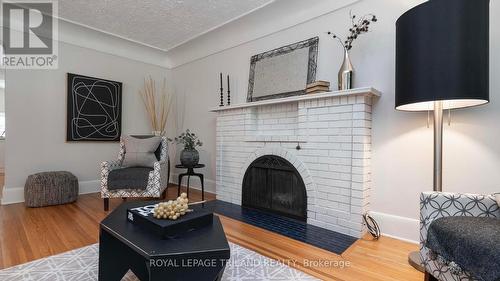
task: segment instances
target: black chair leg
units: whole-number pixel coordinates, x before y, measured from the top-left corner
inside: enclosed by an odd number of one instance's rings
[[[183,174],[179,174],[178,179],[178,196],[180,196],[181,188],[181,186]]]
[[[104,211],[109,211],[109,198],[104,198],[103,203],[104,201]]]
[[[167,191],[168,187],[166,187],[162,193],[160,197],[161,197],[162,200],[165,200],[167,197]]]

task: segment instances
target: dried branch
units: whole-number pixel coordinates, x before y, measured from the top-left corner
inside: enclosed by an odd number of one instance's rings
[[[165,130],[172,103],[172,96],[167,89],[166,79],[163,80],[160,97],[158,97],[157,89],[154,80],[150,77],[144,79],[144,88],[138,92],[144,104],[153,131],[160,131],[163,135],[165,132]]]
[[[344,49],[348,51],[352,49],[352,45],[355,40],[362,34],[369,32],[369,28],[370,24],[378,21],[377,17],[373,14],[367,14],[363,16],[356,22],[356,15],[353,15],[351,10],[349,14],[352,26],[349,30],[349,34],[346,40],[342,40],[339,36],[329,31],[328,30],[327,34],[332,36],[332,38],[337,39]]]

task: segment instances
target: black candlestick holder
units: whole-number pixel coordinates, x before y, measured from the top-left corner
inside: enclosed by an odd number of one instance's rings
[[[219,106],[224,106],[223,93],[223,89],[221,86],[220,91],[220,102]]]

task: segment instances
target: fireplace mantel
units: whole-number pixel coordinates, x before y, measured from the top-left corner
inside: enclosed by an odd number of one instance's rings
[[[276,99],[272,99],[253,102],[249,102],[241,104],[226,106],[217,107],[210,110],[212,112],[217,112],[229,110],[263,106],[267,105],[271,105],[303,101],[321,99],[332,97],[345,97],[350,96],[365,95],[378,97],[382,96],[380,92],[372,87],[365,87],[361,88],[358,88],[347,90],[327,92],[323,93],[315,94],[311,94],[289,97]]]

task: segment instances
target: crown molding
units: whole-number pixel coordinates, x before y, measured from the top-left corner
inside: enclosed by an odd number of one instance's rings
[[[262,9],[257,10],[252,13],[231,22],[231,24],[227,24],[191,40],[166,52],[170,62],[170,67],[174,68],[244,44],[253,41],[260,39],[285,30],[328,14],[360,1],[362,0],[339,0],[335,1],[327,0],[311,0],[307,1],[299,0],[276,0]]]
[[[124,38],[79,24],[64,20],[65,19],[59,19],[59,32],[58,41],[77,46],[92,49],[101,52],[126,58],[166,68],[168,69],[170,66],[168,59],[165,52],[157,48],[150,46]]]
[[[64,43],[97,51],[153,65],[169,69],[170,65],[166,52],[155,47],[146,45],[140,42],[136,42],[126,38],[120,37],[114,34],[106,32],[73,22],[58,18],[56,28],[58,31],[54,39],[59,43]],[[12,29],[17,32],[23,32],[22,30]],[[3,22],[0,21],[0,27],[3,27]]]

